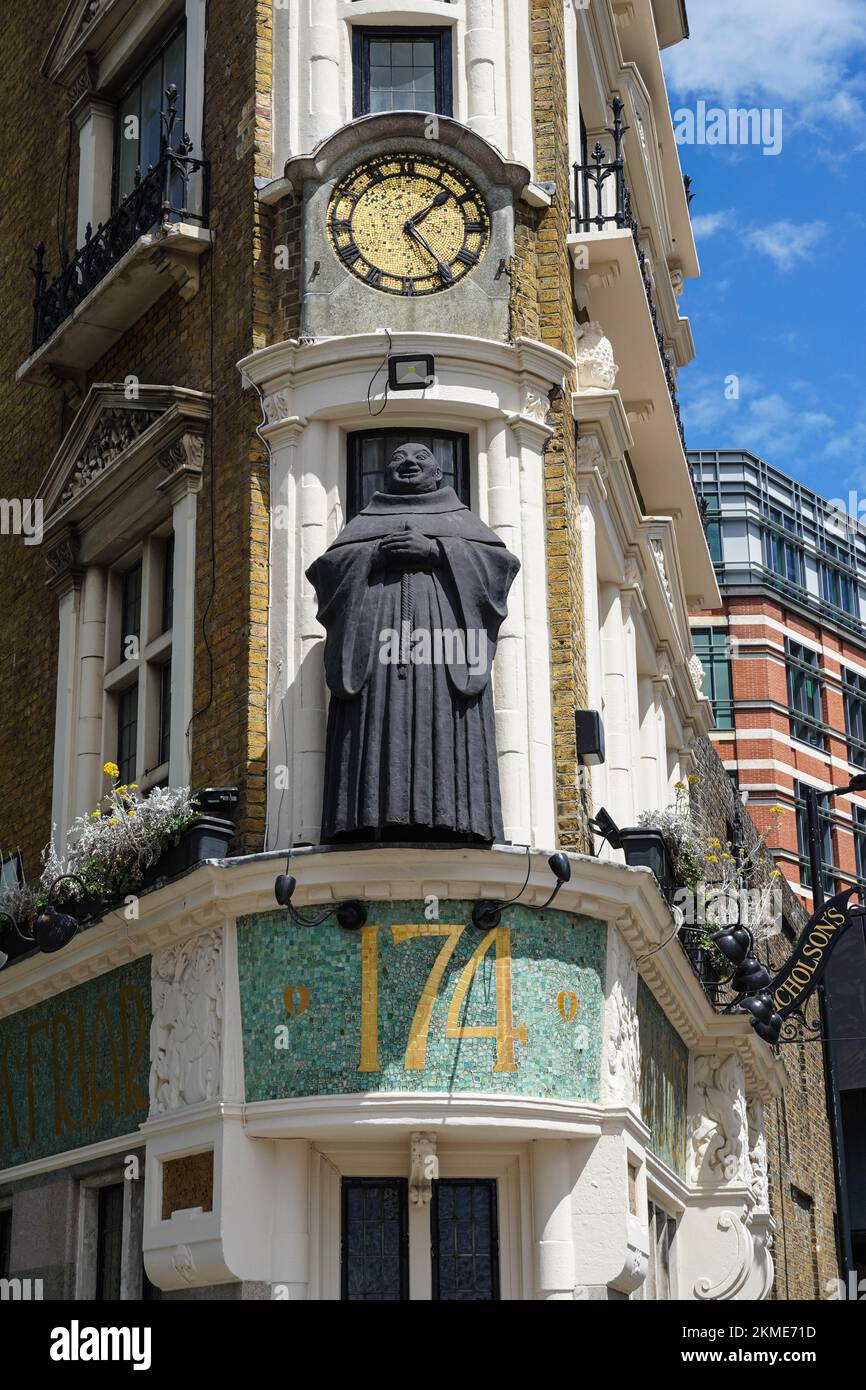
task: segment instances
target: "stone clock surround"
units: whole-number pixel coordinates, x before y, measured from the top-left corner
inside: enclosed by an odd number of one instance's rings
[[[529,186],[530,174],[524,166],[503,160],[496,149],[459,122],[437,117],[437,139],[426,138],[429,118],[420,113],[396,113],[360,118],[328,138],[309,156],[288,161],[285,178],[261,191],[260,200],[274,203],[292,192],[303,201],[302,305],[301,314],[302,335],[318,338],[341,334],[349,322],[360,332],[389,328],[393,331],[425,330],[444,333],[457,324],[464,333],[504,341],[509,333],[510,278],[507,270],[514,252],[514,199]],[[376,155],[402,153],[434,156],[450,163],[476,185],[486,201],[491,221],[490,244],[480,264],[454,287],[414,299],[380,292],[357,281],[336,258],[327,232],[328,210],[334,188],[346,174]]]

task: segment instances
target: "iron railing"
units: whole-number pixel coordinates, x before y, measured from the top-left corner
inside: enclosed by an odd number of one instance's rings
[[[641,244],[638,224],[632,212],[630,190],[625,177],[624,154],[624,138],[629,128],[623,122],[624,103],[618,96],[612,99],[613,123],[607,130],[613,142],[612,158],[599,141],[585,164],[575,164],[573,170],[573,224],[576,231],[587,234],[613,227],[619,230],[630,230],[633,237],[643,284],[667,385],[681,439],[685,449],[685,434],[677,394],[676,378],[659,321],[648,260]],[[613,193],[612,199],[607,187],[611,180]]]
[[[166,91],[167,108],[162,114],[162,151],[160,160],[143,174],[136,169],[134,188],[120,203],[106,223],[100,223],[95,232],[88,223],[84,244],[70,260],[67,251],[61,252],[61,270],[50,280],[45,265],[45,245],[41,241],[35,248],[36,264],[30,268],[36,282],[33,312],[32,351],[37,351],[143,235],[174,220],[196,222],[206,226],[208,164],[192,157],[192,142],[187,134],[183,135],[174,149],[171,144],[177,119],[177,88],[171,85]],[[190,177],[202,173],[202,213],[193,213],[185,206]]]

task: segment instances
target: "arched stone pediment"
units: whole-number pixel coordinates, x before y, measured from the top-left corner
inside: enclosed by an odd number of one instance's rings
[[[504,159],[496,147],[469,127],[451,118],[406,110],[365,116],[348,123],[320,142],[310,154],[290,159],[285,165],[284,176],[293,191],[299,194],[306,181],[324,181],[345,158],[378,142],[394,146],[402,139],[429,139],[430,120],[436,121],[435,152],[443,156],[453,153],[466,156],[493,184],[510,188],[516,194],[521,194],[531,182],[531,172],[522,164]]]

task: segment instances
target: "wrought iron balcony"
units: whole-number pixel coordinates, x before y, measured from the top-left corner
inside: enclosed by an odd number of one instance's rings
[[[611,158],[600,142],[596,143],[590,160],[584,164],[575,164],[573,170],[573,223],[575,232],[589,234],[610,229],[632,231],[642,280],[663,368],[680,436],[685,448],[685,435],[677,395],[676,378],[660,325],[647,258],[640,241],[639,228],[632,211],[630,192],[625,176],[623,149],[625,135],[628,130],[622,119],[624,104],[618,96],[612,100],[613,125],[606,130],[613,140],[613,153]]]
[[[32,352],[40,348],[144,235],[174,222],[207,224],[207,163],[192,157],[192,143],[185,133],[173,149],[171,143],[177,118],[177,90],[173,86],[167,89],[168,108],[163,114],[162,159],[143,174],[137,169],[134,186],[105,224],[100,223],[95,232],[88,223],[84,244],[71,259],[63,251],[60,271],[51,279],[45,265],[45,245],[41,241],[35,248],[33,317]],[[185,206],[191,177],[200,172],[202,176],[202,213],[195,213]]]

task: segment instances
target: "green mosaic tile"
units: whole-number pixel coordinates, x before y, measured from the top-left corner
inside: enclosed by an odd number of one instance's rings
[[[150,998],[150,957],[120,968],[0,1021],[0,1170],[135,1131],[148,1113]]]
[[[359,932],[344,932],[333,921],[306,929],[278,911],[238,920],[238,952],[247,1100],[287,1097],[377,1091],[476,1091],[597,1101],[599,1096],[606,930],[598,921],[554,911],[543,914],[524,906],[505,909],[499,934],[488,937],[471,925],[471,902],[441,900],[439,921],[426,921],[423,901],[368,903],[368,925]]]
[[[688,1049],[643,980],[638,980],[637,1008],[641,1059],[640,1100],[642,1117],[651,1132],[650,1149],[680,1176],[685,1176],[686,1154],[688,1067]]]

